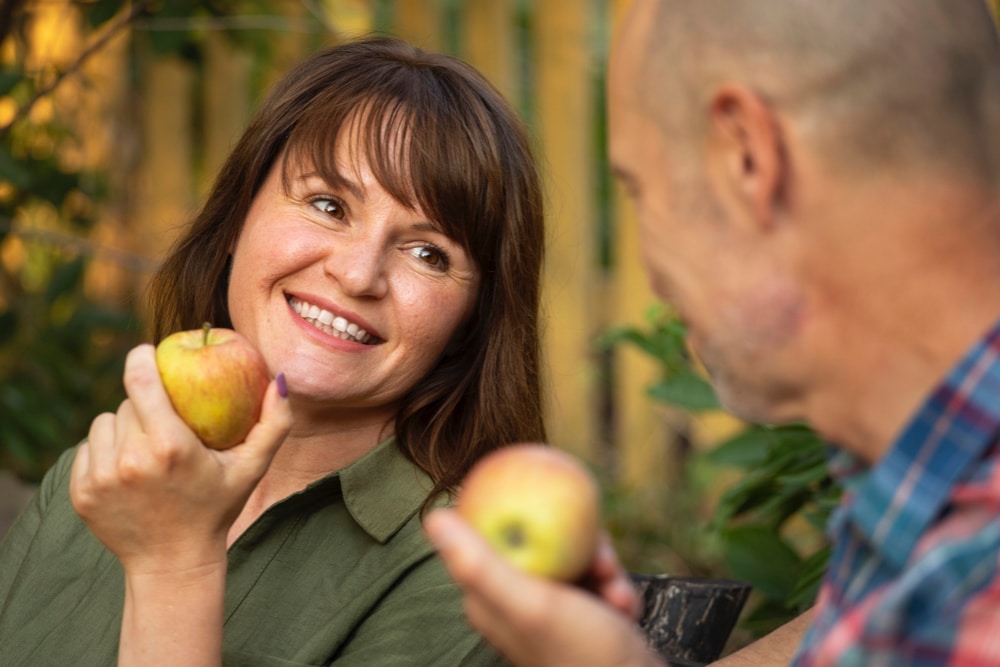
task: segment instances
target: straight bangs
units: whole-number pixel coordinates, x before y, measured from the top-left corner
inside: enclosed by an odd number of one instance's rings
[[[504,205],[505,185],[514,174],[505,174],[499,147],[504,130],[497,126],[480,95],[470,93],[467,81],[459,82],[454,72],[444,68],[414,67],[400,62],[367,62],[365,69],[356,69],[338,85],[328,87],[310,101],[287,139],[282,166],[287,186],[289,163],[306,164],[334,188],[345,188],[348,182],[357,182],[358,157],[366,159],[378,183],[405,208],[419,210],[445,234],[463,246],[482,273],[493,271],[497,245],[511,207]],[[337,164],[336,155],[342,141],[354,164]]]

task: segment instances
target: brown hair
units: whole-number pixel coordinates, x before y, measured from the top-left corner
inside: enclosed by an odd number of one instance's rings
[[[322,50],[288,72],[267,97],[221,170],[204,205],[167,257],[150,284],[154,339],[210,321],[216,326],[231,326],[227,301],[228,261],[253,198],[276,160],[307,159],[331,185],[341,181],[332,159],[340,128],[352,127],[351,137],[368,159],[379,183],[404,206],[418,206],[469,253],[481,275],[474,313],[434,369],[403,398],[395,420],[397,443],[405,455],[430,475],[436,483],[430,498],[455,487],[475,460],[488,451],[511,442],[545,440],[541,403],[538,318],[544,237],[541,187],[530,144],[521,120],[500,94],[474,69],[455,58],[422,51],[394,38],[375,37]]]

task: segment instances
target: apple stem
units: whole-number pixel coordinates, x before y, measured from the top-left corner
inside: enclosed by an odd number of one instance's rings
[[[211,325],[209,322],[205,322],[202,327],[203,331],[203,345],[206,346],[208,345],[208,341],[209,335],[211,329]]]

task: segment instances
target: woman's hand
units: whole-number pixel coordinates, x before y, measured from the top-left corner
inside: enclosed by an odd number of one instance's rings
[[[605,535],[586,583],[592,591],[531,576],[517,570],[492,549],[452,510],[434,510],[425,521],[426,532],[439,551],[450,573],[463,590],[466,611],[470,624],[510,660],[521,667],[651,666],[664,664],[649,649],[634,624],[639,605],[637,596],[627,575],[620,565],[608,539]]]
[[[105,413],[93,420],[87,441],[80,447],[71,470],[70,494],[74,507],[100,541],[120,559],[127,572],[136,574],[190,571],[225,559],[227,533],[291,426],[291,413],[287,401],[278,391],[277,382],[270,383],[259,420],[243,444],[222,452],[205,447],[175,412],[161,382],[156,365],[153,345],[134,347],[126,359],[124,382],[128,397],[115,414]]]
[[[126,359],[124,382],[128,397],[114,414],[101,414],[93,421],[87,441],[78,450],[71,473],[70,494],[74,507],[98,539],[121,560],[125,573],[125,595],[118,665],[183,664],[193,667],[213,667],[221,663],[228,532],[291,427],[291,411],[277,380],[268,387],[260,419],[243,443],[222,452],[205,447],[175,412],[159,377],[153,346],[143,345],[133,349]]]

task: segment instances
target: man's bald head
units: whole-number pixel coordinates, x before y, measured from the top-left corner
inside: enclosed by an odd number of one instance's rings
[[[983,0],[906,0],[901,2],[861,0],[637,0],[640,5],[623,33],[623,40],[639,40],[625,47],[638,55],[637,103],[679,137],[697,135],[713,90],[725,83],[749,85],[768,102],[796,117],[829,158],[857,171],[870,167],[931,168],[989,181],[1000,166],[997,121],[1000,117],[1000,48],[992,18]]]

